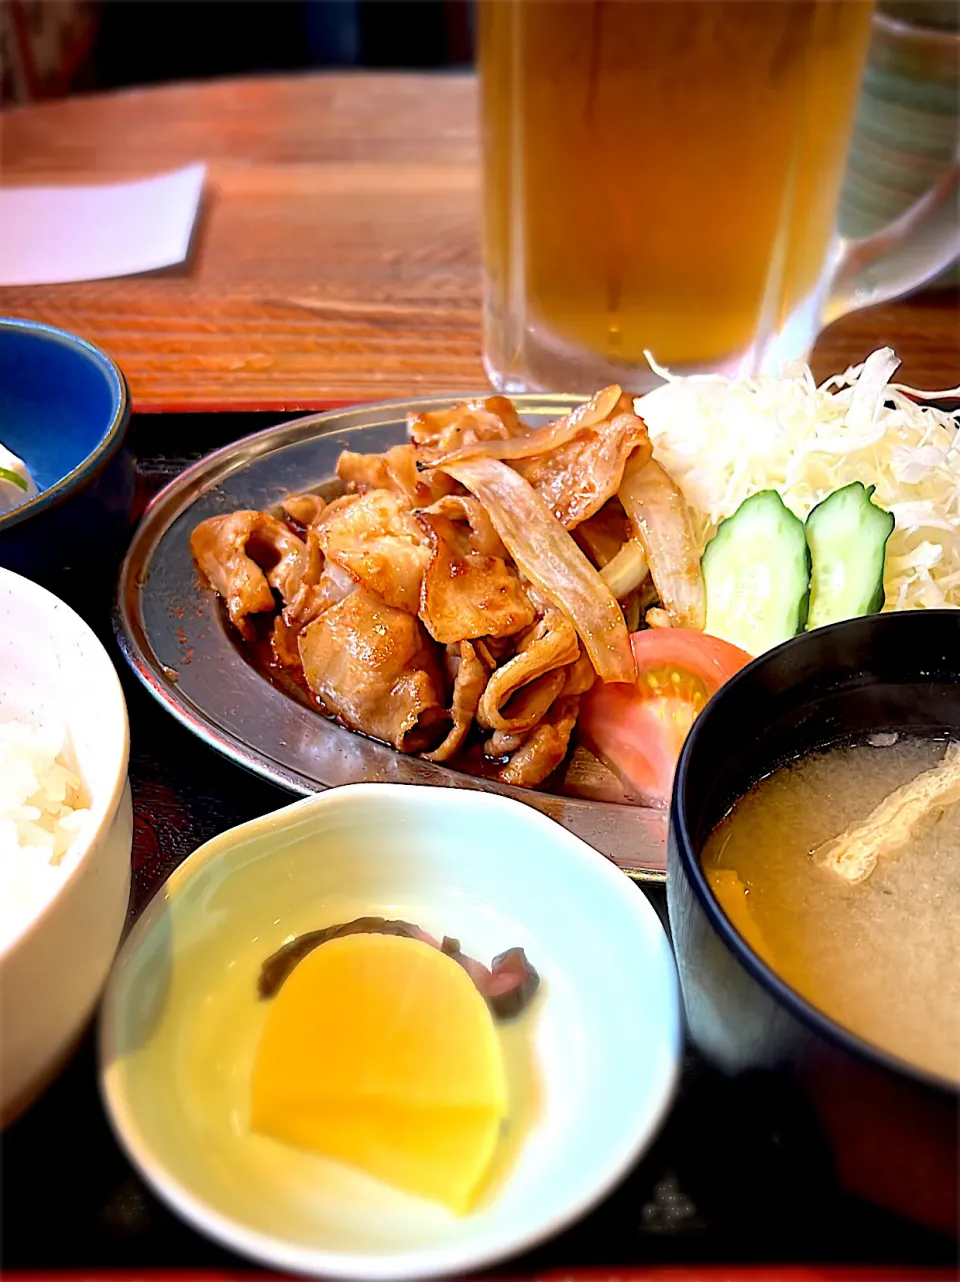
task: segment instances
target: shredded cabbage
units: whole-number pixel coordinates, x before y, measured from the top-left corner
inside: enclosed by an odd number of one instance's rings
[[[701,553],[721,520],[733,514],[745,498],[762,489],[774,488],[800,520],[830,492],[857,480],[877,488],[872,500],[894,514],[896,524],[887,546],[884,581],[886,609],[960,607],[960,413],[917,404],[916,400],[960,395],[960,388],[938,393],[921,392],[889,381],[900,362],[890,348],[874,351],[865,362],[817,386],[808,365],[793,362],[778,378],[730,379],[719,376],[676,377],[654,366],[667,382],[634,402],[636,411],[646,422],[657,459],[676,482],[693,511],[694,527]]]

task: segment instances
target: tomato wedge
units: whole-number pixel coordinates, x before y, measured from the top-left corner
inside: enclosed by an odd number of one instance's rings
[[[697,715],[720,686],[753,658],[730,643],[694,629],[650,629],[630,635],[638,673],[634,684],[596,683],[583,701],[577,729],[600,758],[614,770],[634,797],[648,804],[662,806],[669,804],[675,768],[683,743]]]

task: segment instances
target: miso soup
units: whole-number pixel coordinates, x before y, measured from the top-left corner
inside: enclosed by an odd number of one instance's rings
[[[960,1082],[960,799],[960,788],[943,777],[953,761],[960,768],[960,748],[937,739],[886,735],[855,744],[830,748],[778,769],[741,798],[709,837],[701,859],[709,882],[736,929],[784,981],[833,1020],[879,1048],[932,1073]],[[847,857],[861,861],[852,875]]]

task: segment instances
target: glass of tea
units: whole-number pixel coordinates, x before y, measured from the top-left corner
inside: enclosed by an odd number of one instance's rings
[[[484,170],[485,362],[492,382],[500,391],[557,390],[588,392],[613,381],[639,393],[657,381],[647,357],[678,374],[776,372],[784,361],[807,355],[822,325],[846,311],[898,295],[932,277],[960,251],[956,166],[897,224],[867,241],[844,242],[835,235],[835,218],[871,29],[873,0],[479,0],[479,59]]]

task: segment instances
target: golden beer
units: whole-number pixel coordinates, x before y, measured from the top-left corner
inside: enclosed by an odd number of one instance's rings
[[[492,376],[501,386],[593,390],[604,378],[647,369],[643,350],[677,371],[755,362],[821,289],[833,242],[834,220],[871,24],[872,0],[481,0],[479,46],[485,184],[486,358]]]

